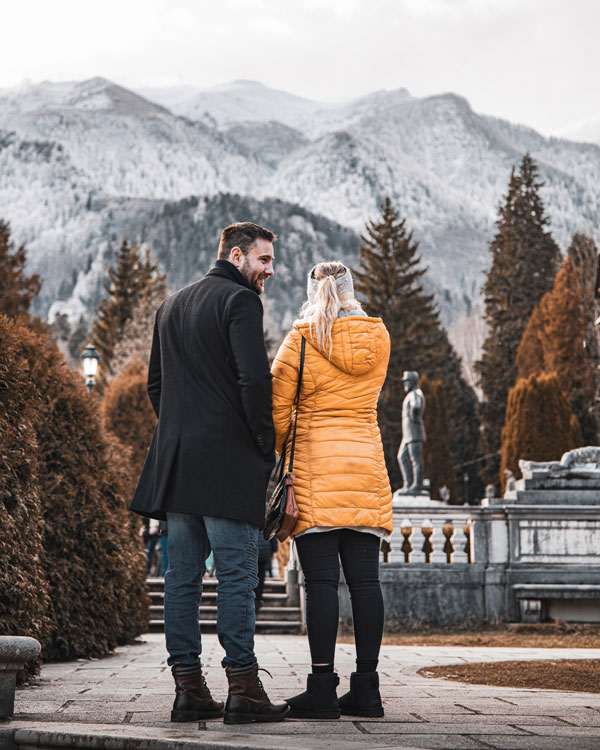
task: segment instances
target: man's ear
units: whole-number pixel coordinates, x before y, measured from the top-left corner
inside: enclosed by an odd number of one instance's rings
[[[235,265],[236,267],[240,265],[244,256],[242,251],[239,246],[235,246],[230,250],[229,261]]]

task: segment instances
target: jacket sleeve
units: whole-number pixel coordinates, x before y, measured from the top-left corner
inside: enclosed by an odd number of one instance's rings
[[[298,384],[300,361],[300,338],[296,331],[292,330],[287,336],[281,346],[272,365],[273,385],[273,415],[276,437],[276,451],[280,456],[291,426],[292,412]]]
[[[152,345],[149,364],[147,386],[147,392],[157,418],[159,417],[162,378],[161,369],[161,364],[160,343],[158,327],[158,312],[155,319]]]
[[[268,458],[273,457],[274,445],[274,432],[272,414],[272,381],[264,339],[263,324],[263,308],[258,296],[254,292],[244,289],[234,295],[229,304],[228,330],[230,343],[237,370],[242,403],[247,423],[253,437],[264,456]]]

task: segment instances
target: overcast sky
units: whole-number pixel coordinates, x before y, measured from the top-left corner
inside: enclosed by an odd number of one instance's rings
[[[79,80],[99,75],[129,87],[189,84],[207,87],[242,77],[311,98],[330,102],[348,99],[376,90],[405,87],[417,97],[451,90],[466,97],[475,110],[532,126],[547,134],[591,118],[600,118],[600,0],[93,0],[5,0],[2,4],[2,40],[0,46],[0,86],[18,85],[25,80]]]

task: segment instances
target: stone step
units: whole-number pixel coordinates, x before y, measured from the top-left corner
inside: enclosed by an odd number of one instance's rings
[[[257,620],[297,621],[300,617],[300,609],[297,607],[278,607],[262,606],[257,613]],[[216,620],[217,614],[217,606],[201,606],[199,609],[199,617],[201,621]],[[162,620],[164,617],[164,607],[155,605],[150,607],[150,616],[152,620]]]
[[[263,601],[265,605],[286,607],[287,603],[287,593],[263,593]],[[202,597],[202,606],[206,605],[211,606],[216,605],[217,597],[216,592],[203,592]],[[158,592],[149,592],[152,606],[162,606],[164,600],[164,596],[163,592]]]
[[[284,593],[286,590],[286,582],[278,578],[266,578],[264,585],[264,591],[272,593]],[[164,578],[157,578],[154,577],[146,579],[148,587],[150,593],[164,591]],[[204,577],[202,584],[204,592],[216,591],[217,585],[217,578]]]
[[[259,634],[269,633],[274,634],[300,634],[302,631],[302,623],[300,619],[295,620],[257,620],[256,625],[256,633]],[[200,620],[199,622],[202,632],[209,633],[216,633],[216,620]],[[161,619],[151,619],[149,625],[149,632],[164,632],[164,621]]]

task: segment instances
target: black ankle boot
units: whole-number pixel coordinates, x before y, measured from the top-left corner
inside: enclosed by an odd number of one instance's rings
[[[369,672],[361,673],[353,672],[350,678],[350,691],[344,695],[339,700],[340,711],[344,715],[370,717],[380,717],[384,716],[384,711],[379,690],[379,677],[377,672]]]
[[[336,692],[336,688],[339,683],[339,676],[335,673],[321,673],[317,674],[309,674],[307,678],[307,691],[286,700],[291,709],[290,718],[335,719],[340,718],[340,710]]]

